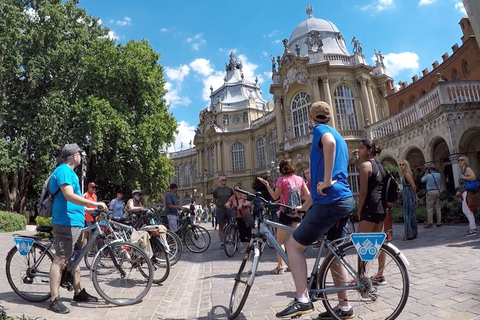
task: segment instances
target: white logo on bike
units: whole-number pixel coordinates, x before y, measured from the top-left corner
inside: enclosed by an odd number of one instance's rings
[[[28,254],[33,244],[34,240],[34,239],[27,238],[15,237],[14,239],[17,249],[22,256],[24,256]]]
[[[386,235],[385,233],[355,233],[351,235],[351,239],[362,261],[370,261],[374,260],[379,252],[381,247],[385,241]]]

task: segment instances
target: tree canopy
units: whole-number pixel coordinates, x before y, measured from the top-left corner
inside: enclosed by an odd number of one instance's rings
[[[76,143],[86,151],[87,181],[95,181],[99,186],[98,194],[100,199],[114,196],[114,189],[141,188],[144,193],[155,198],[167,188],[168,177],[174,174],[169,161],[162,151],[164,145],[173,142],[177,124],[165,100],[163,69],[158,62],[161,57],[153,49],[146,40],[117,44],[108,37],[108,29],[100,24],[98,19],[88,15],[84,9],[78,7],[78,1],[44,0],[0,0],[0,146],[0,184],[6,210],[22,211],[36,201],[41,185],[58,163],[60,151],[65,143]]]

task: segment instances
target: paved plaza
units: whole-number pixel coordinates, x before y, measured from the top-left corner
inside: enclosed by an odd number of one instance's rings
[[[181,260],[171,270],[169,278],[162,285],[154,285],[144,301],[133,306],[119,307],[106,304],[102,301],[95,303],[78,303],[71,301],[74,293],[61,289],[61,298],[72,311],[67,315],[59,315],[47,310],[48,302],[38,303],[31,303],[20,298],[10,289],[5,274],[5,258],[13,243],[12,233],[0,234],[0,254],[3,258],[0,267],[0,304],[6,308],[9,316],[25,316],[35,319],[66,319],[71,320],[90,319],[227,319],[227,308],[234,276],[238,269],[241,257],[239,253],[233,258],[228,258],[219,247],[218,235],[209,224],[201,224],[209,230],[212,237],[212,245],[204,254],[192,254],[186,248]],[[453,320],[480,319],[480,236],[467,237],[463,236],[468,227],[464,225],[445,225],[441,228],[425,229],[419,225],[419,237],[411,241],[399,241],[403,236],[403,225],[395,225],[393,242],[406,256],[410,263],[409,269],[411,285],[409,300],[402,314],[398,319],[448,319]],[[237,319],[276,319],[274,314],[284,308],[293,297],[293,283],[290,272],[280,275],[271,275],[270,271],[277,265],[273,249],[267,247],[251,292],[243,311]],[[87,270],[82,267],[82,283],[90,294],[97,295],[89,278]],[[315,307],[319,311],[299,319],[315,319],[319,313],[324,311],[321,302],[316,302]],[[313,257],[311,248],[306,255]],[[33,231],[25,231],[24,234],[33,234]]]

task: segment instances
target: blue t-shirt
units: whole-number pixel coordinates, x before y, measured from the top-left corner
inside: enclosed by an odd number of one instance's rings
[[[178,213],[177,209],[172,209],[167,205],[171,204],[176,206],[180,205],[176,196],[170,192],[167,192],[166,196],[166,200],[165,202],[166,204],[165,211],[167,215],[177,215]]]
[[[324,124],[320,124],[314,127],[313,138],[310,155],[311,179],[311,194],[313,203],[330,204],[344,198],[353,196],[347,181],[348,174],[347,171],[349,161],[348,150],[346,143],[341,135],[334,128]],[[324,133],[331,133],[336,141],[336,148],[332,174],[332,180],[338,180],[332,187],[323,190],[328,195],[324,196],[319,194],[318,195],[316,185],[324,180],[324,164],[323,147],[318,146]]]
[[[52,223],[58,225],[78,227],[85,227],[85,219],[84,206],[80,206],[66,200],[62,192],[59,192],[55,197],[52,209]],[[74,170],[67,165],[63,163],[55,169],[50,180],[50,192],[53,193],[57,191],[62,185],[68,185],[72,186],[74,193],[80,196],[82,196],[79,183],[79,180]]]
[[[434,172],[425,175],[421,178],[421,182],[426,183],[426,187],[427,191],[434,190],[439,190],[440,186],[440,181],[441,177],[440,173],[436,172]]]
[[[111,200],[109,204],[109,209],[112,210],[113,210],[112,217],[119,218],[123,218],[124,214],[124,203],[122,200],[118,200],[115,198]]]

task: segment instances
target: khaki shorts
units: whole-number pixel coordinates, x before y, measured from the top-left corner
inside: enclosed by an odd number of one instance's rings
[[[72,254],[73,250],[81,250],[83,246],[82,242],[83,240],[83,233],[81,227],[76,227],[57,225],[53,224],[53,229],[56,234],[54,248],[55,246],[55,255],[60,257],[69,258]]]

